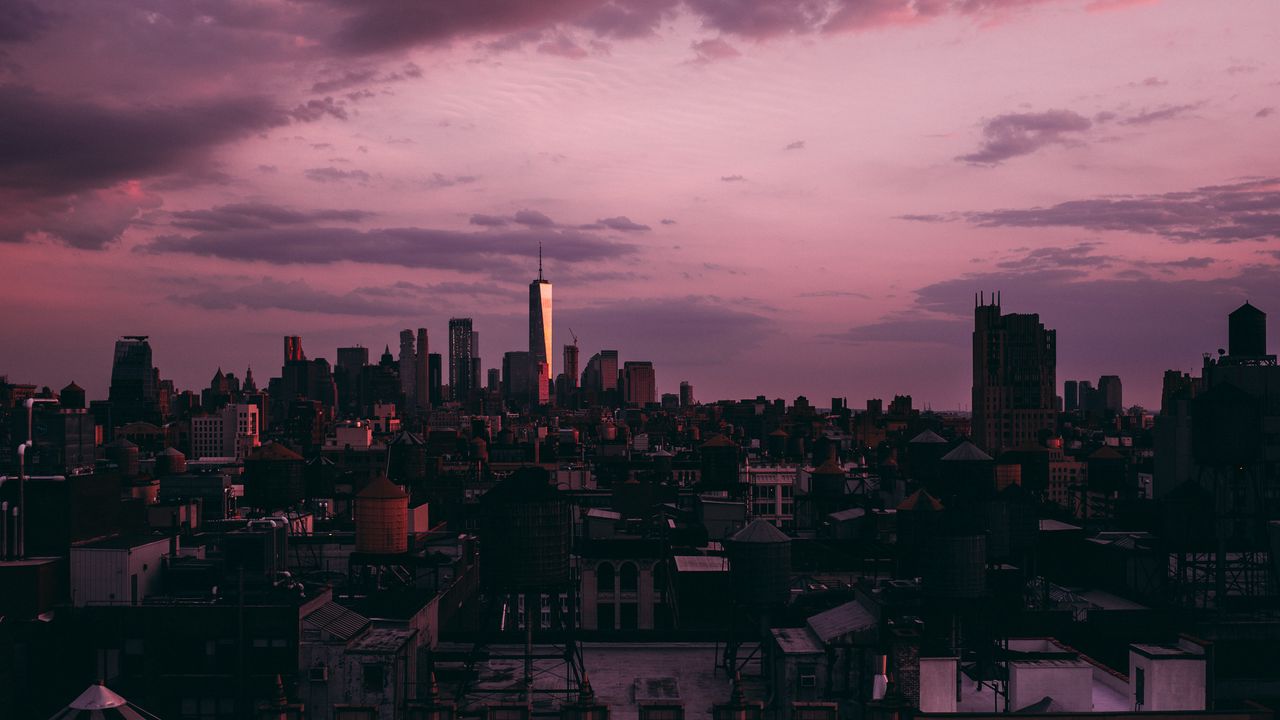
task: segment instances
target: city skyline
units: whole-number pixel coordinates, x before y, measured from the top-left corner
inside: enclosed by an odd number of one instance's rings
[[[642,4],[583,2],[499,5],[483,16],[442,9],[428,24],[397,18],[391,4],[352,8],[250,2],[195,10],[148,4],[23,3],[0,21],[6,96],[0,116],[14,130],[0,155],[0,261],[17,269],[0,292],[7,314],[0,364],[11,377],[58,387],[74,379],[93,396],[106,396],[108,349],[121,334],[151,335],[158,364],[182,387],[202,387],[214,367],[273,367],[280,335],[302,335],[318,355],[358,343],[378,352],[405,328],[427,327],[441,339],[449,317],[471,317],[486,339],[485,370],[528,342],[524,294],[542,241],[550,279],[560,286],[549,363],[575,329],[585,360],[601,348],[655,363],[664,393],[688,378],[702,397],[913,397],[940,409],[968,405],[971,295],[1000,290],[1010,312],[1035,313],[1059,334],[1059,379],[1121,376],[1127,402],[1157,407],[1163,370],[1191,371],[1227,340],[1217,318],[1247,299],[1266,310],[1280,307],[1279,151],[1273,142],[1280,104],[1273,54],[1280,11],[1274,3],[1127,2],[1116,0],[960,3],[820,2],[812,13],[751,1],[731,11],[704,2]]]

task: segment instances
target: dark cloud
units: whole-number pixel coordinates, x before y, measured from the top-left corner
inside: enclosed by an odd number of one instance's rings
[[[16,187],[39,195],[59,195],[86,189],[105,187],[124,180],[157,176],[207,162],[210,148],[287,122],[287,116],[264,97],[228,98],[176,107],[140,105],[119,109],[46,95],[29,88],[0,85],[0,171],[0,187]]]
[[[1048,247],[1036,248],[1016,258],[997,262],[996,267],[1005,270],[1026,270],[1071,268],[1088,269],[1100,269],[1110,266],[1113,258],[1095,254],[1098,243],[1083,242],[1069,247]]]
[[[669,218],[663,218],[660,222],[664,225],[673,225],[678,224],[676,220]]]
[[[747,180],[743,175],[735,174],[736,175],[721,176],[720,180],[726,182],[743,182]]]
[[[448,176],[437,172],[432,174],[425,182],[425,185],[430,188],[452,187],[453,186],[473,183],[480,179],[476,176],[470,175],[456,175]]]
[[[336,101],[331,97],[326,97],[322,99],[312,99],[296,107],[290,112],[290,116],[297,120],[305,122],[315,121],[327,116],[333,117],[340,120],[347,120],[349,116],[341,101]]]
[[[314,83],[311,88],[312,93],[329,93],[363,84],[372,80],[377,76],[377,71],[372,69],[366,69],[357,71],[347,71],[336,77]]]
[[[492,51],[524,46],[543,33],[567,26],[584,29],[603,39],[625,39],[652,35],[664,21],[680,10],[690,13],[708,31],[756,40],[786,35],[865,30],[874,27],[935,18],[947,14],[989,19],[1044,0],[957,0],[949,3],[932,0],[683,0],[547,0],[532,3],[520,0],[423,4],[386,0],[351,3],[340,0],[328,0],[329,5],[345,15],[328,43],[342,53],[372,54],[419,45],[443,44],[470,37],[499,36],[499,42],[485,44]],[[700,57],[713,58],[699,50]]]
[[[804,149],[806,144],[804,140],[799,140],[790,143],[784,147],[784,150],[797,150]]]
[[[638,231],[647,231],[651,229],[649,226],[631,221],[627,216],[618,216],[597,220],[596,224],[612,230],[625,231],[631,232]]]
[[[933,223],[944,222],[950,222],[956,220],[956,217],[942,214],[904,214],[895,216],[894,218],[908,221]]]
[[[345,170],[330,166],[319,168],[312,168],[304,171],[304,176],[311,180],[324,183],[353,181],[362,184],[366,183],[372,178],[367,172],[360,170]]]
[[[477,213],[470,216],[469,222],[474,225],[486,227],[503,227],[509,224],[510,219],[503,216],[490,215]]]
[[[998,116],[984,124],[982,146],[975,152],[961,156],[957,159],[971,164],[996,165],[1011,158],[1032,153],[1046,146],[1057,144],[1068,144],[1077,140],[1080,134],[1092,126],[1090,120],[1074,112],[1066,110],[1050,110],[1038,113],[1011,113]]]
[[[1268,106],[1260,109],[1255,113],[1255,118],[1265,118],[1270,116],[1275,113],[1276,108]]]
[[[296,210],[268,203],[240,203],[220,206],[209,209],[171,212],[171,224],[176,227],[203,232],[216,232],[267,228],[294,225],[303,225],[327,222],[359,222],[377,216],[373,212],[351,209]]]
[[[514,222],[530,227],[541,228],[555,227],[554,221],[543,213],[533,210],[523,209],[515,213],[513,217]]]
[[[1119,120],[1122,125],[1144,125],[1165,120],[1173,119],[1200,107],[1201,103],[1167,106],[1152,110],[1145,110],[1138,114]]]
[[[309,265],[351,262],[496,274],[528,268],[528,260],[519,263],[516,258],[536,259],[542,242],[546,258],[566,264],[611,260],[631,255],[639,249],[634,245],[607,240],[588,233],[565,230],[528,229],[467,232],[410,227],[361,230],[346,228],[283,225],[264,228],[254,228],[157,237],[138,251],[154,254],[182,253],[240,261],[258,261],[280,265]]]
[[[969,221],[984,227],[1073,227],[1093,231],[1117,231],[1158,235],[1176,241],[1198,241],[1229,242],[1248,240],[1260,241],[1280,239],[1280,178],[1264,178],[1226,185],[1201,187],[1194,190],[1150,195],[1113,196],[1069,201],[1050,206],[1025,209],[1006,209],[963,214]]]
[[[6,0],[0,3],[0,42],[26,42],[34,39],[52,26],[55,18],[53,14],[36,3],[25,0]]]

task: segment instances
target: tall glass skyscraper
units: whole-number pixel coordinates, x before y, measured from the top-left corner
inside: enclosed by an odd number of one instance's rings
[[[535,370],[545,363],[547,378],[553,377],[552,334],[552,307],[553,285],[543,277],[541,254],[541,248],[539,248],[539,277],[529,285],[529,348],[531,364]]]
[[[472,381],[473,365],[472,360],[473,334],[471,318],[452,318],[449,322],[449,381],[452,398],[456,401],[465,402],[470,398],[473,388]]]

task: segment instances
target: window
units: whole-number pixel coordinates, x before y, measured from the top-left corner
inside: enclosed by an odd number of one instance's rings
[[[638,605],[635,603],[623,603],[620,607],[620,628],[623,630],[634,630],[638,628]]]
[[[628,562],[621,565],[620,578],[620,588],[621,592],[636,592],[638,581],[638,571],[637,567],[634,563]]]
[[[384,669],[381,664],[373,663],[368,663],[363,665],[363,688],[365,692],[382,692],[384,688]]]
[[[613,593],[615,588],[615,572],[612,564],[607,562],[603,562],[598,565],[596,570],[597,578],[597,593]]]
[[[1140,666],[1135,668],[1134,686],[1135,702],[1135,709],[1142,709],[1145,703],[1145,668]]]
[[[615,606],[610,602],[598,605],[597,610],[597,629],[604,631],[611,631],[615,629]]]

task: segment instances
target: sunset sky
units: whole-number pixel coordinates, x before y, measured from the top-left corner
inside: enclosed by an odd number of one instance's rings
[[[905,393],[940,410],[968,406],[973,294],[1001,290],[1005,312],[1035,312],[1058,333],[1058,380],[1120,374],[1127,402],[1157,407],[1163,370],[1191,370],[1226,341],[1226,314],[1247,299],[1280,319],[1280,3],[1266,0],[545,0],[3,1],[0,14],[0,375],[57,388],[73,380],[105,399],[115,337],[148,333],[157,365],[183,389],[205,388],[217,367],[266,379],[280,372],[282,334],[301,334],[307,355],[333,358],[336,346],[364,344],[375,358],[402,328],[428,327],[434,351],[444,352],[448,317],[474,316],[485,368],[500,366],[502,351],[527,348],[527,283],[536,276],[539,240],[555,290],[555,348],[579,335],[583,361],[602,347],[655,363],[660,393],[689,379],[700,400],[751,396],[867,399]]]

